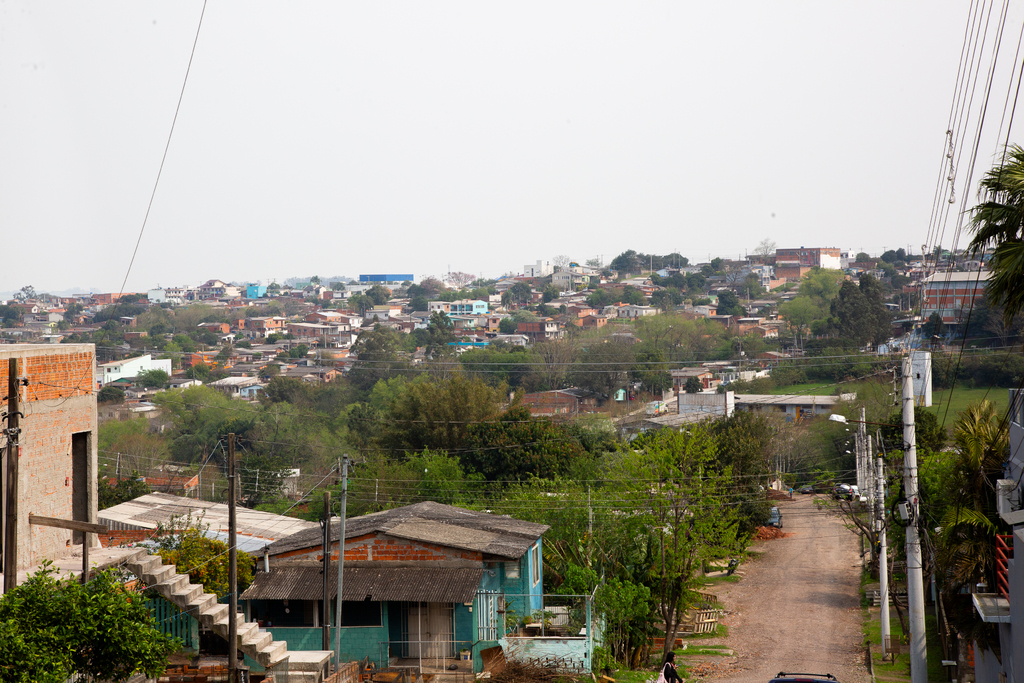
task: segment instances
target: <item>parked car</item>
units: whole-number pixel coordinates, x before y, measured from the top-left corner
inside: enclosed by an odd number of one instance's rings
[[[833,497],[837,499],[851,499],[851,489],[854,488],[847,484],[837,484],[833,489]]]
[[[796,673],[779,672],[769,683],[837,683],[837,679],[832,674]]]
[[[812,494],[816,492],[814,485],[808,484],[797,489],[798,492],[802,494]]]
[[[773,526],[781,529],[783,526],[782,516],[780,511],[778,507],[774,506],[770,508],[770,514],[768,524],[769,526]]]

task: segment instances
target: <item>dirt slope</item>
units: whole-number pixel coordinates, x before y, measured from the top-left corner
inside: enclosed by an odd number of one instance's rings
[[[719,641],[733,649],[736,656],[729,659],[727,668],[713,678],[742,683],[763,683],[780,671],[833,673],[841,683],[862,683],[868,680],[860,627],[859,585],[860,563],[856,536],[843,528],[838,518],[814,509],[812,496],[796,494],[795,500],[776,502],[783,514],[784,530],[792,534],[788,538],[754,543],[754,549],[762,552],[761,557],[743,566],[744,578],[739,583],[717,585],[711,590],[718,594],[728,611],[722,620],[730,628],[728,637]]]

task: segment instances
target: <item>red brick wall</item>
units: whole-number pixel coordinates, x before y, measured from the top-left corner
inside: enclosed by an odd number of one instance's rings
[[[28,384],[20,388],[22,420],[21,427],[19,470],[18,570],[30,569],[45,559],[58,559],[70,553],[71,531],[28,524],[30,514],[66,519],[72,519],[73,464],[72,457],[72,434],[84,432],[90,433],[89,471],[85,473],[83,485],[90,494],[90,506],[93,511],[96,497],[94,488],[96,443],[96,405],[93,393],[95,357],[92,345],[12,345],[0,347],[0,390],[5,396],[7,387],[9,358],[18,358],[18,375],[27,378]]]
[[[459,559],[482,561],[482,553],[475,551],[464,551],[433,544],[419,543],[403,539],[390,538],[383,534],[377,535],[370,534],[346,540],[345,561],[399,561],[403,562],[426,561],[437,561]],[[311,547],[280,554],[278,558],[287,558],[307,555],[322,559],[322,547]],[[337,543],[332,550],[332,559],[337,560]]]

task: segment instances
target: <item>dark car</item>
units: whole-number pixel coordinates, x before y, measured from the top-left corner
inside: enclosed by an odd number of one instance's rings
[[[827,673],[823,674],[807,673],[795,673],[779,672],[769,683],[837,683],[837,679],[831,674]]]
[[[808,484],[797,489],[798,493],[805,494],[812,494],[816,493],[815,485]]]

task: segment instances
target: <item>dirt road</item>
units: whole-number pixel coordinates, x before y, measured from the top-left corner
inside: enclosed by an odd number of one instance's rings
[[[841,683],[862,683],[869,680],[863,653],[859,593],[860,562],[856,537],[834,516],[815,510],[812,496],[795,494],[795,500],[777,502],[783,515],[784,531],[794,535],[783,539],[755,543],[753,550],[763,551],[759,558],[743,566],[744,577],[740,582],[716,585],[713,589],[728,609],[722,620],[729,628],[728,638],[718,640],[733,649],[736,657],[728,659],[728,669],[714,678],[742,683],[764,683],[780,671],[833,673]]]

